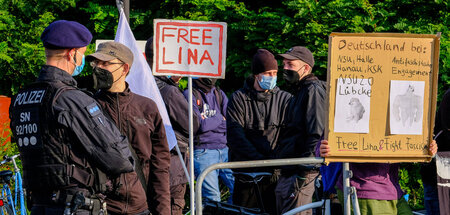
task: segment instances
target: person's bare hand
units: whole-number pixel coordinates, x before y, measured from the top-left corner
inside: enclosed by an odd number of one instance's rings
[[[429,153],[430,152],[432,156],[435,156],[436,152],[437,154],[438,147],[435,140],[433,140],[430,145],[429,149]]]
[[[327,157],[329,156],[330,148],[328,144],[328,141],[326,140],[322,140],[321,143],[319,150],[320,148],[320,156],[323,157]]]

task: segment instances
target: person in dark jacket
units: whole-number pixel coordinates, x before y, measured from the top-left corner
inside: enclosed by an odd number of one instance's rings
[[[253,58],[252,65],[252,75],[247,78],[244,84],[244,87],[233,93],[228,104],[227,113],[227,139],[230,150],[229,155],[230,161],[241,161],[274,159],[275,155],[274,150],[280,135],[280,130],[283,126],[286,110],[291,94],[281,90],[276,86],[278,66],[278,64],[273,54],[264,49],[258,49]],[[272,168],[260,168],[252,169],[246,168],[235,171],[246,172],[269,172],[273,174],[273,178],[266,178],[258,183],[259,188],[262,194],[262,198],[265,210],[270,214],[276,214],[275,194],[274,191],[276,183],[278,171]],[[234,204],[250,208],[258,208],[256,192],[252,184],[243,182],[235,175],[235,182],[233,200]]]
[[[183,158],[183,163],[175,148],[170,151],[170,185],[171,205],[172,215],[181,215],[183,211],[182,211],[185,205],[185,194],[188,181],[183,166],[188,166],[188,159],[187,152],[189,141],[189,126],[188,111],[189,105],[178,85],[181,76],[173,76],[169,77],[161,76],[156,76],[155,79],[163,99],[172,125],[177,139],[177,143],[181,153],[181,157]],[[153,36],[147,40],[145,48],[145,54],[147,62],[151,68],[152,67],[153,53]],[[194,134],[198,131],[199,124],[198,120],[193,120],[193,132]],[[197,115],[194,112],[194,119],[197,119]]]
[[[197,178],[202,171],[211,165],[223,162],[228,162],[228,150],[226,136],[226,111],[228,100],[224,92],[216,88],[215,83],[217,79],[205,78],[193,79],[193,111],[197,114],[200,126],[195,138],[194,155],[194,173]],[[230,169],[219,169],[211,172],[206,176],[202,188],[202,194],[205,199],[209,199],[215,201],[221,201],[219,185],[219,177],[229,189],[231,194],[229,201],[231,204],[234,182],[234,178]],[[183,93],[186,99],[189,99],[188,90],[185,90]]]
[[[185,204],[185,196],[188,180],[186,174],[185,174],[183,165],[188,167],[188,159],[187,155],[189,143],[188,107],[189,107],[187,100],[184,97],[182,92],[178,87],[178,82],[181,77],[179,76],[173,76],[169,78],[164,76],[157,76],[155,79],[165,104],[172,125],[177,139],[177,143],[183,159],[183,164],[181,161],[175,148],[170,151],[170,183],[171,205],[172,215],[181,215]],[[199,126],[198,120],[194,120],[193,127],[194,135],[197,131]],[[194,119],[197,117],[194,112]]]
[[[20,151],[23,168],[24,187],[28,193],[27,205],[32,205],[31,215],[74,214],[100,214],[101,210],[105,210],[102,197],[110,189],[101,189],[100,187],[107,188],[108,184],[105,176],[101,172],[106,173],[109,177],[114,177],[122,173],[133,171],[132,157],[128,147],[126,136],[122,136],[116,126],[104,115],[97,102],[91,96],[77,89],[77,83],[73,77],[81,73],[84,65],[84,55],[87,45],[91,42],[92,36],[86,27],[74,21],[58,20],[46,27],[41,36],[46,55],[46,64],[42,68],[36,82],[20,90],[12,100],[10,108],[11,126],[14,138]],[[32,127],[23,133],[24,127]]]
[[[276,150],[277,158],[289,158],[310,157],[314,157],[314,150],[324,132],[325,122],[326,83],[320,80],[311,72],[314,65],[314,58],[311,52],[308,48],[301,46],[295,46],[285,53],[280,55],[283,59],[283,77],[292,87],[294,96],[291,100],[288,109],[286,119],[286,129],[283,129],[279,143]],[[306,204],[311,203],[314,190],[314,180],[318,176],[318,172],[314,167],[306,166],[289,166],[283,168],[275,191],[277,198],[277,209],[280,214],[296,207]],[[312,214],[311,210],[300,213],[303,214]]]
[[[118,191],[113,195],[109,195],[107,199],[109,214],[149,214],[148,207],[152,214],[170,214],[169,170],[170,160],[169,150],[162,118],[159,113],[156,103],[150,99],[131,92],[125,79],[129,73],[133,62],[133,52],[123,44],[115,42],[100,43],[96,52],[86,57],[93,67],[94,87],[99,90],[95,97],[117,125],[122,133],[128,136],[130,143],[130,148],[136,158],[136,172],[124,174],[115,179]]]
[[[438,179],[437,174],[436,159],[434,159],[429,163],[422,163],[421,173],[423,182],[424,192],[424,205],[427,211],[427,213],[432,215],[437,214],[450,214],[450,203],[448,200],[450,197],[450,192],[442,192],[446,187],[448,191],[450,188],[442,183],[441,190],[442,188],[441,195],[445,195],[447,198],[447,203],[442,197],[438,197],[438,188],[437,183]],[[434,131],[439,153],[446,152],[450,152],[450,89],[446,91],[443,97],[438,110],[436,116]]]

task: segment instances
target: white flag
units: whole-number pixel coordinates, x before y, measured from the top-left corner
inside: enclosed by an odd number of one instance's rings
[[[134,61],[129,74],[126,79],[132,92],[151,99],[156,103],[164,124],[169,147],[170,150],[176,145],[177,141],[172,127],[167,112],[166,108],[150,68],[143,55],[139,50],[136,44],[135,38],[129,26],[124,14],[123,10],[120,10],[120,15],[119,22],[116,34],[115,41],[123,44],[129,48],[133,53],[134,57]]]

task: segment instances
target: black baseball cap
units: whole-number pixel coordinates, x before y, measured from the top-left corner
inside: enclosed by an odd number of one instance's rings
[[[278,56],[280,56],[286,59],[293,60],[300,60],[306,63],[312,67],[314,66],[314,58],[312,52],[307,48],[303,46],[296,46],[291,48],[283,54],[279,54]]]

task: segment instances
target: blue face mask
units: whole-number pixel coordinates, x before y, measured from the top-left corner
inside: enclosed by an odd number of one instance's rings
[[[76,76],[80,74],[82,71],[85,65],[85,57],[83,54],[82,61],[81,65],[77,65],[75,64],[76,66],[74,72],[73,71],[72,76]]]
[[[274,88],[276,86],[277,76],[268,76],[262,75],[261,81],[258,80],[258,83],[261,88],[265,90],[270,90]]]

